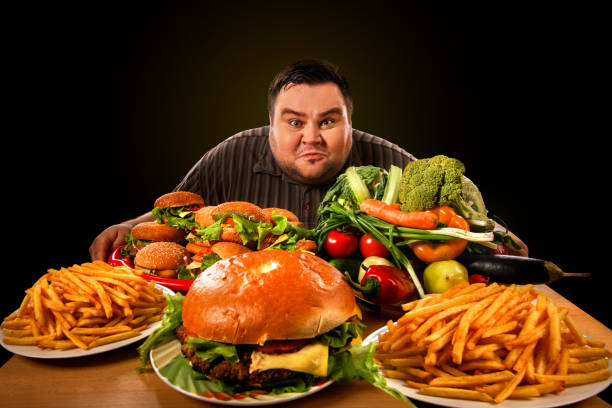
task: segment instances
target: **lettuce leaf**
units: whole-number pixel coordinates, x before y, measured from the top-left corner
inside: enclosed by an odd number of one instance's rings
[[[158,223],[164,223],[169,226],[176,229],[190,231],[194,228],[198,227],[198,225],[195,221],[195,213],[193,212],[183,218],[178,216],[183,212],[195,208],[192,206],[183,206],[181,207],[168,207],[166,208],[156,207],[152,210],[152,214],[156,217]]]
[[[180,293],[176,293],[175,295],[171,296],[168,294],[165,295],[168,306],[161,323],[161,326],[148,336],[146,340],[137,348],[140,358],[140,369],[146,366],[151,348],[175,338],[175,330],[182,322],[182,308],[184,300],[184,296]]]
[[[239,363],[238,351],[234,345],[208,340],[196,337],[188,337],[187,341],[190,348],[194,350],[196,355],[206,362],[212,362],[220,358],[222,358],[232,363]]]
[[[375,387],[400,400],[410,405],[411,407],[416,408],[412,401],[399,391],[387,385],[385,377],[378,371],[379,367],[374,363],[373,356],[375,352],[376,343],[372,342],[366,346],[359,344],[355,344],[349,351],[351,355],[351,360],[357,374],[357,377],[366,381],[367,381]]]
[[[345,346],[354,338],[361,337],[366,327],[367,326],[359,321],[352,322],[345,322],[326,333],[317,336],[316,339],[322,343],[334,348],[340,348]]]

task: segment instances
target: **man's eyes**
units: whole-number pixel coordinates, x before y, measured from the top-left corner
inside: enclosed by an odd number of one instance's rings
[[[304,124],[304,122],[298,119],[292,119],[288,121],[288,124],[293,127],[302,127]],[[319,127],[323,127],[331,125],[335,123],[335,119],[327,118],[329,119],[325,119],[320,122],[319,123]]]

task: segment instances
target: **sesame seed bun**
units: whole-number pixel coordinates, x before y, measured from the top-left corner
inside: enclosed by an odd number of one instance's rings
[[[251,221],[272,223],[272,218],[258,206],[250,202],[236,201],[231,202],[226,202],[216,206],[214,210],[211,213],[212,218],[216,221],[230,217],[234,214]]]
[[[289,222],[294,223],[299,221],[298,217],[292,212],[286,209],[278,208],[264,208],[263,211],[267,214],[268,214],[273,221],[272,216],[273,213],[278,216],[285,216]]]
[[[204,202],[203,198],[198,194],[186,191],[178,191],[169,193],[163,195],[156,200],[153,207],[159,207],[163,208],[170,207],[177,207],[194,205],[203,206]]]
[[[185,236],[183,232],[166,225],[155,222],[143,222],[133,227],[130,234],[135,238],[140,240],[155,241],[161,241],[178,242],[183,240]]]
[[[171,270],[176,269],[180,266],[187,265],[190,261],[190,256],[188,251],[182,246],[173,242],[154,242],[139,250],[134,259],[134,263],[137,268],[155,270]]]

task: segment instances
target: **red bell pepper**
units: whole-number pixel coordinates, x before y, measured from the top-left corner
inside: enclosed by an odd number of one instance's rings
[[[129,258],[125,257],[121,254],[121,250],[125,245],[121,245],[113,250],[109,255],[107,262],[110,266],[126,266],[134,269],[133,261]]]
[[[413,283],[405,274],[401,269],[386,265],[371,265],[367,270],[357,288],[365,297],[380,305],[390,305],[395,304],[409,297],[415,293],[415,287]]]

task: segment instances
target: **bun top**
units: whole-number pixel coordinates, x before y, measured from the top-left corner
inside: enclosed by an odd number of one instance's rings
[[[195,220],[200,226],[205,227],[209,226],[215,223],[215,221],[211,215],[212,211],[217,207],[213,206],[204,206],[195,212]]]
[[[226,259],[232,256],[241,254],[249,252],[252,252],[252,250],[245,246],[237,243],[220,241],[215,243],[211,246],[211,250],[217,254],[223,259]]]
[[[192,205],[196,205],[203,206],[204,202],[203,198],[198,194],[186,191],[178,191],[169,193],[163,195],[156,200],[153,207],[159,207],[163,208],[170,207],[176,207]]]
[[[145,246],[145,247],[138,251],[134,259],[135,266],[146,269],[161,270],[170,270],[175,269],[182,265],[187,265],[190,261],[190,253],[182,246],[173,242],[155,242]]]
[[[212,218],[216,221],[230,217],[232,214],[236,214],[241,217],[251,221],[272,223],[272,218],[267,214],[258,206],[249,202],[237,201],[236,201],[222,203],[214,208],[211,213]]]
[[[289,222],[299,222],[299,220],[297,216],[292,212],[286,209],[280,208],[264,208],[263,211],[269,215],[271,218],[273,213],[278,216],[279,215],[285,216]]]
[[[353,292],[340,272],[324,260],[311,254],[300,251],[267,250],[250,252],[219,261],[201,273],[196,279],[185,297],[182,314],[183,324],[187,330],[202,338],[226,343],[241,344],[262,344],[268,340],[308,339],[333,329],[355,314],[356,305]]]
[[[185,236],[183,232],[164,224],[162,224],[155,222],[143,222],[133,227],[130,234],[135,238],[140,240],[157,241],[168,241],[175,242],[182,241]]]

